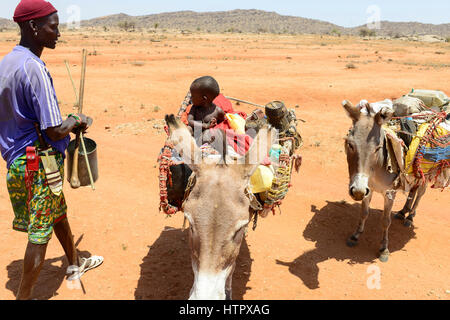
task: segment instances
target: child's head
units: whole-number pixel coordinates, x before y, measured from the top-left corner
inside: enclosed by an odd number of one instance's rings
[[[218,83],[213,77],[209,76],[205,76],[195,80],[192,84],[190,88],[192,103],[196,106],[203,106],[210,105],[214,100],[220,93],[220,89]]]

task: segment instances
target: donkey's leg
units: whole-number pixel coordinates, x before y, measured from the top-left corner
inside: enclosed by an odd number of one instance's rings
[[[363,199],[362,204],[361,219],[358,227],[355,233],[347,240],[347,244],[349,247],[353,247],[357,245],[360,235],[363,233],[366,221],[368,217],[369,213],[369,207],[372,197],[372,193],[370,193],[367,197]]]
[[[382,220],[383,234],[383,238],[381,243],[380,254],[379,258],[381,262],[387,262],[389,258],[389,254],[388,245],[389,242],[388,237],[389,228],[391,224],[391,216],[393,204],[395,199],[396,193],[388,190],[384,196],[384,208]]]
[[[407,215],[410,211],[411,213],[411,208],[412,204],[417,192],[418,187],[416,186],[412,188],[408,195],[407,200],[402,210],[400,211],[394,216],[396,219],[403,220],[406,218],[406,213]]]
[[[419,187],[418,188],[415,201],[410,213],[404,223],[405,226],[407,227],[411,227],[413,224],[413,218],[415,217],[417,208],[419,204],[421,199],[425,193],[426,189],[426,184],[424,184]]]

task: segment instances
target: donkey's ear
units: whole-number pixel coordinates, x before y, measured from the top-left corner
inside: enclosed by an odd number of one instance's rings
[[[354,122],[358,121],[361,115],[361,113],[360,109],[354,106],[353,105],[350,101],[344,100],[342,103],[342,105],[347,112],[347,113],[349,116],[353,121]]]
[[[385,107],[384,106],[375,116],[375,122],[380,126],[381,126],[386,123],[392,118],[394,113],[392,109]]]
[[[200,149],[197,145],[194,139],[185,124],[178,119],[173,115],[166,115],[165,120],[168,127],[169,135],[168,142],[173,145],[175,149],[181,157],[186,165],[188,165],[194,172],[198,172],[202,159],[202,154]]]
[[[262,163],[269,153],[272,146],[278,139],[277,130],[276,130],[270,126],[265,126],[259,130],[258,134],[254,140],[247,153],[243,158],[244,162],[244,166],[243,166],[245,177],[251,177],[258,166]]]

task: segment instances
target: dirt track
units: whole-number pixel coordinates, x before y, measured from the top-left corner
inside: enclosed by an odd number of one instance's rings
[[[64,64],[64,59],[69,59],[77,84],[79,79],[81,50],[84,46],[94,54],[89,56],[85,97],[85,113],[94,117],[95,123],[88,135],[98,143],[100,178],[95,192],[88,188],[72,190],[66,182],[65,193],[69,208],[69,219],[80,251],[105,256],[104,266],[83,276],[84,291],[68,289],[63,277],[67,264],[56,237],[49,244],[46,263],[36,286],[34,299],[186,299],[193,280],[186,233],[181,232],[182,214],[168,220],[158,210],[157,156],[166,137],[158,122],[167,113],[176,112],[192,80],[207,73],[218,79],[224,94],[263,104],[273,100],[282,100],[302,118],[308,122],[298,125],[304,140],[302,168],[279,213],[260,221],[256,231],[250,231],[242,246],[234,281],[234,299],[449,299],[450,281],[449,229],[450,225],[450,191],[428,190],[419,208],[414,229],[407,229],[394,220],[390,230],[390,261],[385,264],[378,262],[376,255],[381,237],[380,217],[382,206],[382,196],[375,195],[365,233],[358,247],[349,249],[344,242],[357,226],[360,205],[351,200],[347,192],[348,176],[342,141],[351,123],[340,105],[343,99],[377,101],[401,96],[414,88],[439,89],[450,94],[449,60],[450,45],[380,40],[370,41],[354,38],[306,36],[233,35],[114,34],[100,33],[65,34],[56,51],[45,51],[43,58],[52,74],[63,115],[72,112],[75,98]],[[4,161],[0,168],[0,235],[0,299],[13,299],[18,288],[27,235],[11,230],[13,215],[6,188]],[[369,290],[367,282],[372,264],[381,268],[381,290]],[[3,34],[0,43],[0,57],[9,52],[17,41],[17,34]],[[399,210],[405,202],[405,195],[399,193],[394,209]],[[251,112],[252,107],[241,105],[235,109]],[[345,68],[351,62],[357,69]]]

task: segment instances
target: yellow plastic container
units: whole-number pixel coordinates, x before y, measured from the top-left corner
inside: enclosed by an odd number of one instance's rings
[[[232,129],[234,130],[239,134],[245,134],[245,128],[246,120],[237,114],[230,114],[230,113],[225,115],[228,120]]]
[[[271,188],[274,177],[274,170],[272,166],[267,166],[259,165],[255,172],[250,179],[250,192],[254,193],[255,194],[265,192],[267,191]]]

